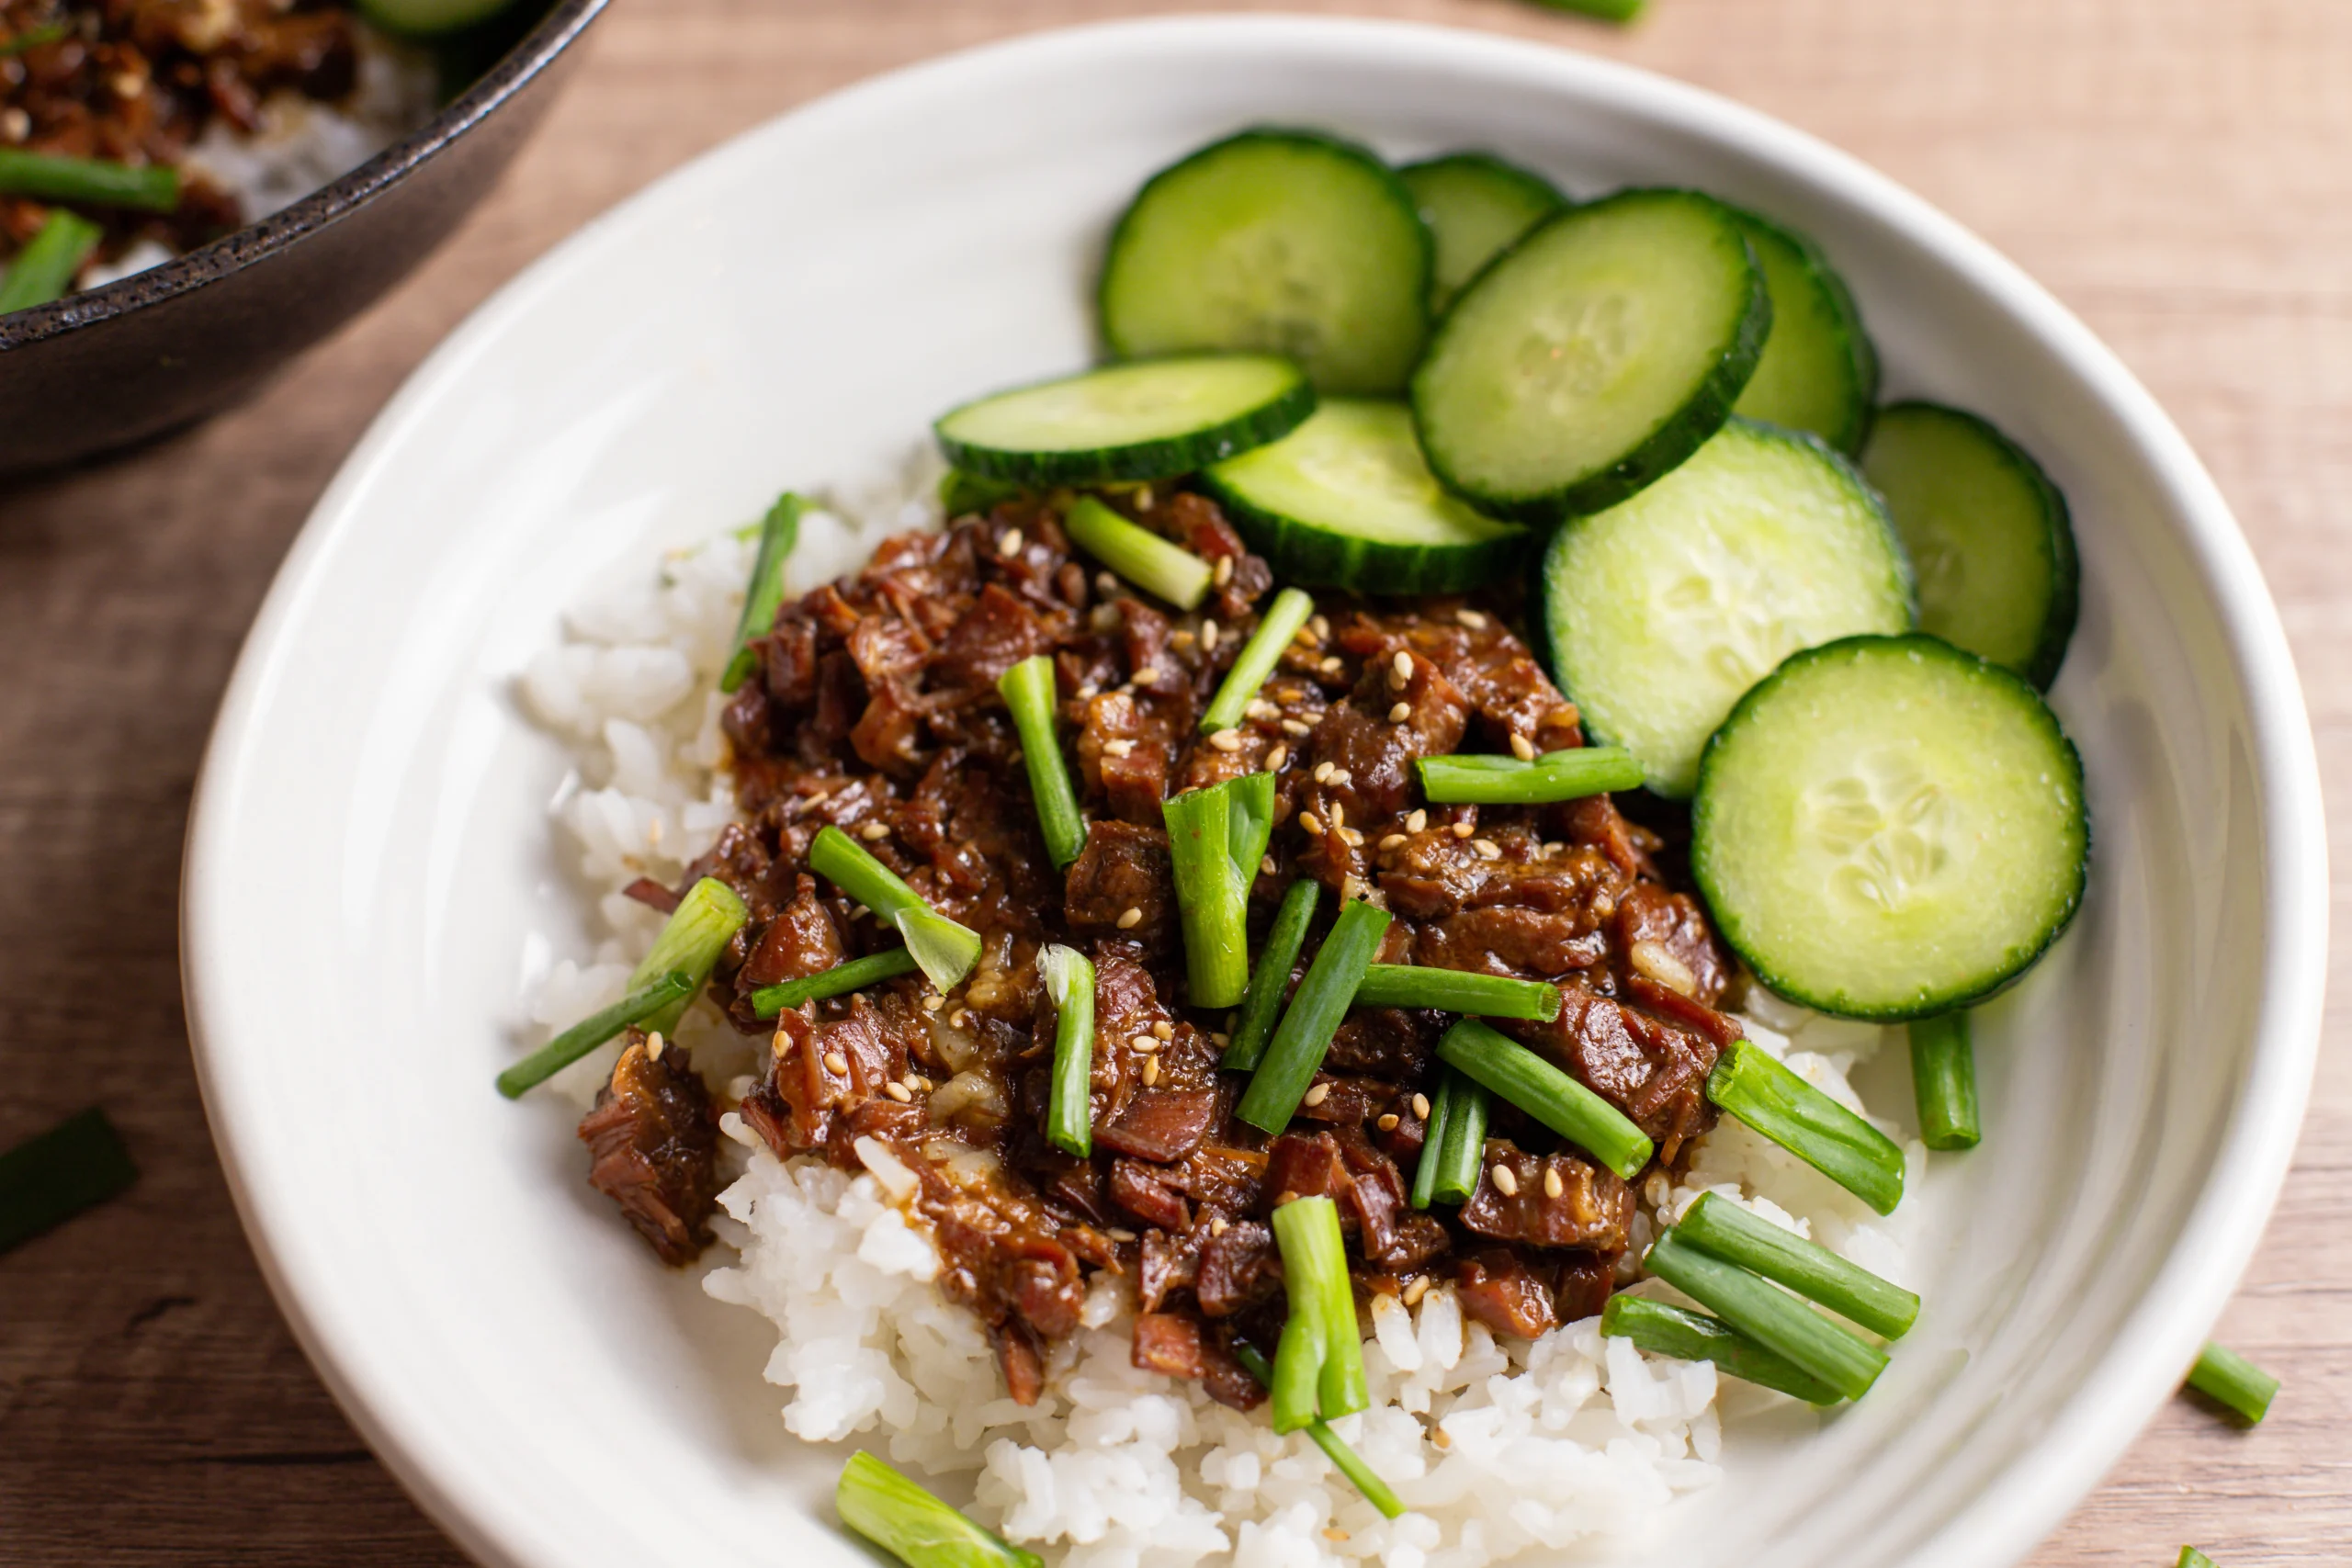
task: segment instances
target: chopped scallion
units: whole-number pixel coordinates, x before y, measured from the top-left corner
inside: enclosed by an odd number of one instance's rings
[[[1056,712],[1057,694],[1054,660],[1042,653],[1012,665],[996,683],[1012,716],[1021,740],[1024,764],[1047,852],[1057,867],[1066,868],[1077,860],[1088,834],[1057,731]]]
[[[1320,885],[1311,877],[1299,877],[1286,889],[1246,989],[1230,1040],[1220,1064],[1226,1069],[1249,1070],[1257,1067],[1270,1042],[1319,897]]]
[[[951,468],[940,480],[939,494],[944,515],[950,519],[989,513],[1000,502],[1015,498],[1023,493],[1022,488],[1012,483],[972,474],[961,469]]]
[[[1675,1224],[1675,1232],[1686,1241],[1721,1259],[1745,1268],[1888,1339],[1902,1337],[1917,1319],[1920,1298],[1817,1244],[1790,1232],[1711,1191],[1693,1203]]]
[[[1407,1510],[1389,1486],[1319,1416],[1305,1427],[1307,1435],[1331,1461],[1386,1518],[1396,1519]],[[1272,1388],[1273,1370],[1263,1355],[1253,1347],[1237,1341],[1232,1348],[1236,1359],[1261,1385]]]
[[[800,496],[786,491],[771,508],[761,524],[758,547],[730,655],[718,684],[722,693],[734,693],[753,671],[758,660],[749,643],[770,633],[786,593],[786,570],[807,503]]]
[[[1297,1110],[1390,924],[1389,913],[1359,899],[1344,906],[1297,988],[1236,1111],[1239,1120],[1267,1132],[1281,1132]]]
[[[1450,1066],[1442,1073],[1410,1196],[1414,1207],[1424,1209],[1438,1201],[1458,1204],[1467,1201],[1476,1187],[1482,1168],[1484,1145],[1491,1111],[1491,1100],[1487,1089]]]
[[[1248,896],[1271,840],[1276,790],[1273,774],[1260,772],[1182,794],[1162,803],[1186,955],[1190,1004],[1209,1009],[1234,1007],[1243,999],[1250,977],[1247,946]]]
[[[1648,1162],[1655,1149],[1651,1140],[1622,1112],[1586,1086],[1530,1050],[1476,1020],[1465,1018],[1453,1024],[1438,1043],[1439,1058],[1587,1151],[1624,1179],[1633,1179]]]
[[[1547,1021],[1557,1017],[1563,1001],[1558,987],[1547,983],[1427,966],[1372,964],[1354,998],[1353,1006],[1432,1009],[1471,1015]]]
[[[1313,598],[1296,588],[1286,588],[1278,593],[1262,616],[1258,626],[1238,653],[1201,722],[1202,734],[1213,734],[1238,724],[1247,707],[1276,667],[1283,651],[1314,612]]]
[[[849,1528],[899,1558],[910,1568],[1045,1568],[1039,1555],[1012,1545],[976,1523],[887,1463],[863,1451],[853,1454],[843,1469],[836,1487],[836,1511]]]
[[[68,210],[53,209],[32,239],[23,246],[0,277],[0,315],[51,302],[70,292],[81,268],[103,235],[99,226]]]
[[[1095,1032],[1095,968],[1089,959],[1070,947],[1056,944],[1044,949],[1037,964],[1056,1010],[1056,1034],[1046,1130],[1047,1140],[1068,1154],[1082,1158],[1091,1155],[1091,1078]]]
[[[2279,1382],[2244,1357],[2215,1342],[2207,1342],[2187,1379],[2188,1386],[2226,1406],[2250,1424],[2260,1424],[2280,1386]]]
[[[1750,1042],[1742,1039],[1723,1055],[1709,1077],[1706,1091],[1709,1100],[1858,1195],[1881,1214],[1892,1213],[1902,1199],[1905,1168],[1902,1150],[1889,1137]]]
[[[650,950],[628,977],[628,990],[635,992],[673,972],[684,974],[691,987],[686,996],[641,1021],[649,1030],[673,1031],[708,976],[728,942],[750,918],[746,906],[727,884],[713,877],[703,877],[689,888],[659,932]]]
[[[1647,1270],[1696,1300],[1745,1337],[1770,1349],[1848,1399],[1859,1399],[1872,1385],[1888,1362],[1884,1352],[1850,1330],[1825,1317],[1791,1294],[1756,1274],[1702,1251],[1670,1231],[1655,1242],[1644,1261]]]
[[[1643,768],[1628,750],[1611,746],[1557,750],[1532,761],[1496,756],[1444,755],[1415,760],[1425,798],[1435,804],[1526,805],[1555,803],[1634,788],[1644,781]]]
[[[1837,1392],[1777,1354],[1743,1337],[1718,1319],[1643,1297],[1620,1292],[1611,1297],[1603,1312],[1600,1333],[1605,1337],[1628,1338],[1644,1350],[1686,1361],[1711,1360],[1724,1373],[1821,1406],[1838,1403]]]
[[[115,1128],[100,1108],[89,1108],[0,1154],[0,1254],[126,1190],[136,1179],[138,1172]]]
[[[899,931],[914,960],[933,986],[944,993],[960,981],[978,960],[983,944],[978,933],[931,908],[905,882],[837,827],[829,824],[819,831],[808,851],[808,865]]]
[[[0,148],[0,193],[44,201],[171,212],[180,204],[181,182],[177,170],[167,165],[132,165],[109,160]]]
[[[1575,14],[1609,21],[1626,22],[1637,17],[1646,0],[1532,0],[1537,5],[1545,8]]]
[[[1368,1407],[1369,1393],[1362,1355],[1362,1342],[1337,1207],[1329,1196],[1298,1197],[1273,1209],[1272,1223],[1283,1267],[1288,1314],[1279,1340],[1271,1381],[1272,1426],[1278,1433],[1306,1427],[1319,1416],[1328,1420]]]
[[[1183,610],[1194,609],[1207,594],[1214,570],[1206,561],[1125,517],[1091,496],[1080,496],[1063,517],[1063,527],[1073,542],[1119,576]]]
[[[2213,1560],[2193,1545],[2183,1545],[2175,1568],[2219,1568]]]
[[[905,946],[842,963],[819,974],[778,983],[753,990],[750,999],[754,1016],[770,1019],[786,1009],[799,1007],[809,1001],[846,994],[879,981],[916,971],[918,966],[911,953]]]
[[[1970,1016],[1964,1010],[1911,1022],[1908,1031],[1921,1139],[1930,1150],[1953,1151],[1973,1147],[1982,1140]]]
[[[645,1023],[655,1015],[691,998],[695,986],[685,973],[672,971],[630,992],[619,1001],[565,1030],[535,1053],[501,1073],[495,1081],[500,1094],[514,1100],[631,1026]]]

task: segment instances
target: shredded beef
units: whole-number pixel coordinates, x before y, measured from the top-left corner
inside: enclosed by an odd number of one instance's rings
[[[706,1088],[676,1046],[666,1045],[656,1057],[646,1036],[634,1030],[609,1079],[579,1125],[578,1135],[591,1148],[591,1184],[616,1201],[629,1222],[668,1264],[691,1262],[710,1240],[707,1222],[718,1191],[716,1119]]]

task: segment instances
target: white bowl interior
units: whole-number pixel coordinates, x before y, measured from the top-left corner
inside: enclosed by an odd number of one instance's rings
[[[829,481],[895,458],[953,400],[1087,359],[1089,276],[1105,224],[1145,174],[1213,135],[1261,119],[1335,127],[1396,156],[1484,145],[1543,169],[1579,194],[1634,182],[1701,185],[1811,231],[1855,287],[1898,394],[1927,394],[1984,412],[2041,456],[2072,499],[2084,559],[2084,617],[2054,700],[2086,759],[2098,847],[2088,904],[2052,959],[1979,1017],[1990,1143],[1932,1170],[1925,1319],[1871,1398],[1813,1434],[1738,1443],[1726,1487],[1668,1521],[1681,1562],[1770,1565],[2010,1561],[2098,1476],[2177,1374],[2243,1263],[2283,1169],[2309,1072],[2323,933],[2316,787],[2292,668],[2234,526],[2167,423],[2071,318],[1955,228],[1835,152],[1706,96],[1563,53],[1464,35],[1360,24],[1221,20],[1127,25],[1038,39],[899,74],[801,111],[705,158],[592,227],[503,292],[415,376],[319,507],[246,651],[204,780],[187,886],[188,987],[212,1115],[257,1247],[311,1354],[377,1446],[471,1551],[526,1564],[862,1562],[823,1501],[839,1459],[792,1443],[761,1374],[764,1326],[659,1268],[589,1189],[567,1114],[492,1094],[530,967],[579,944],[575,897],[544,809],[565,762],[514,705],[513,678],[588,584],[757,513],[780,486]],[[1897,1060],[1878,1074],[1874,1102],[1903,1106],[1908,1080]]]

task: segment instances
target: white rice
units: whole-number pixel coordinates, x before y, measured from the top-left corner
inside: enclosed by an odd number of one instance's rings
[[[967,1480],[974,1517],[1070,1568],[1169,1568],[1216,1559],[1251,1568],[1374,1561],[1399,1568],[1467,1568],[1596,1539],[1638,1545],[1675,1498],[1717,1482],[1724,1419],[1810,1420],[1801,1405],[1744,1384],[1720,1404],[1714,1368],[1653,1358],[1581,1321],[1529,1342],[1496,1339],[1440,1287],[1413,1308],[1379,1301],[1364,1353],[1374,1406],[1336,1425],[1411,1510],[1387,1522],[1300,1436],[1276,1438],[1264,1419],[1218,1406],[1196,1385],[1131,1367],[1127,1281],[1097,1277],[1077,1337],[1056,1348],[1037,1406],[1012,1403],[978,1321],[936,1290],[937,1257],[921,1221],[903,1207],[912,1179],[879,1145],[862,1144],[868,1169],[854,1178],[812,1157],[779,1161],[730,1110],[721,1123],[742,1151],[715,1227],[734,1258],[709,1268],[704,1288],[770,1319],[780,1337],[767,1366],[788,1430],[812,1444],[861,1440],[959,1497]],[[573,747],[578,764],[554,805],[595,908],[596,946],[543,975],[520,1049],[616,998],[660,919],[618,891],[639,874],[673,883],[734,816],[717,725],[716,678],[739,612],[752,547],[736,534],[669,558],[660,576],[575,610],[561,643],[536,658],[520,682],[532,711]],[[1713,1190],[1901,1282],[1918,1202],[1888,1220],[1740,1124],[1727,1120],[1696,1149],[1683,1186],[1652,1178],[1634,1224],[1637,1249],[1704,1190]],[[855,567],[881,534],[939,522],[925,462],[899,483],[831,500],[805,524],[792,574],[796,592]],[[1758,991],[1747,1016],[1751,1038],[1847,1105],[1862,1110],[1846,1074],[1880,1046],[1883,1031],[1811,1016]],[[704,1073],[730,1103],[749,1089],[757,1055],[704,1002],[678,1032]],[[556,1080],[576,1102],[591,1100],[616,1049],[609,1046]],[[1915,1189],[1926,1151],[1905,1144]],[[1634,1288],[1673,1299],[1655,1280]]]

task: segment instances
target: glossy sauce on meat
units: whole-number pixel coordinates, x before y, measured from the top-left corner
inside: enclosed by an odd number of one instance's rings
[[[1280,779],[1274,844],[1252,892],[1253,941],[1295,875],[1385,904],[1395,918],[1381,958],[1556,981],[1568,999],[1557,1021],[1511,1032],[1633,1116],[1671,1165],[1713,1117],[1701,1089],[1720,1048],[1739,1032],[1715,1009],[1733,973],[1697,902],[1661,879],[1657,840],[1601,797],[1542,808],[1425,807],[1410,763],[1419,755],[1581,745],[1577,716],[1507,624],[1510,604],[1451,597],[1384,604],[1326,595],[1225,747],[1201,741],[1197,719],[1252,627],[1271,578],[1207,500],[1166,491],[1113,497],[1122,509],[1212,561],[1218,587],[1198,613],[1176,615],[1073,556],[1051,505],[1029,501],[885,542],[865,571],[786,605],[759,648],[762,667],[724,714],[743,821],[689,873],[725,877],[753,911],[713,980],[741,1028],[772,1034],[771,1069],[741,1109],[779,1156],[816,1153],[851,1168],[870,1139],[918,1174],[913,1203],[942,1247],[947,1291],[985,1320],[1015,1399],[1035,1399],[1049,1343],[1071,1331],[1091,1275],[1107,1270],[1135,1282],[1136,1364],[1195,1378],[1237,1405],[1259,1397],[1229,1355],[1235,1335],[1269,1348],[1283,1314],[1281,1267],[1267,1216],[1291,1196],[1327,1193],[1339,1206],[1360,1291],[1418,1295],[1441,1280],[1497,1331],[1529,1336],[1600,1309],[1630,1245],[1634,1189],[1507,1105],[1498,1105],[1478,1189],[1459,1211],[1408,1206],[1444,1013],[1364,1009],[1347,1019],[1296,1121],[1272,1139],[1233,1118],[1241,1078],[1217,1070],[1227,1017],[1189,1009],[1160,801],[1173,792],[1264,769]],[[935,907],[983,934],[981,961],[951,996],[910,976],[759,1023],[747,992],[897,943],[896,936],[805,868],[810,839],[828,823],[851,831]],[[1067,875],[1053,870],[1036,829],[1012,725],[992,682],[1013,661],[1041,652],[1055,660],[1064,734],[1091,835]],[[1069,1157],[1042,1138],[1054,1023],[1034,963],[1050,941],[1086,951],[1098,971],[1092,1158]],[[1300,963],[1302,973],[1340,899],[1331,898]]]

